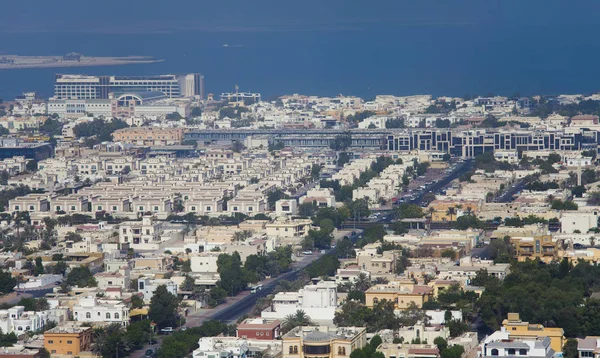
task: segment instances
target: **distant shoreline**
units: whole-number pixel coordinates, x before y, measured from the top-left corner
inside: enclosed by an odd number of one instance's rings
[[[0,70],[20,69],[41,68],[56,68],[79,67],[106,66],[111,66],[135,64],[143,64],[163,62],[165,60],[144,56],[110,57],[82,57],[78,60],[68,60],[63,58],[63,56],[29,56],[7,55],[0,55]]]

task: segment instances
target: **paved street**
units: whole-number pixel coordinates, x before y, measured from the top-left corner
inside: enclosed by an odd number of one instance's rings
[[[201,325],[205,320],[216,319],[233,323],[240,317],[246,314],[252,309],[259,298],[264,297],[272,293],[280,280],[294,280],[301,272],[301,270],[323,255],[319,252],[312,255],[300,256],[293,266],[291,271],[277,277],[265,280],[259,283],[263,285],[263,290],[253,294],[248,291],[243,291],[233,297],[228,297],[225,303],[213,308],[200,309],[199,311],[188,315],[184,326],[189,327],[196,327]],[[352,230],[337,230],[334,234],[335,241],[350,234]],[[129,357],[140,358],[144,357],[145,351],[152,346],[148,345],[141,350],[133,352]],[[163,337],[158,335],[158,347]]]

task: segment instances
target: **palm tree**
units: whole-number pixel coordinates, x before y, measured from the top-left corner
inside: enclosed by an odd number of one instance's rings
[[[297,310],[295,314],[291,314],[286,316],[283,321],[282,331],[288,332],[294,328],[300,326],[309,326],[313,325],[311,318],[302,310]]]
[[[471,207],[470,206],[465,209],[465,214],[469,216],[473,214],[473,211]]]
[[[430,213],[430,218],[434,217],[433,216],[433,213],[437,210],[433,207],[429,207],[428,209],[429,215]]]
[[[355,289],[362,292],[366,291],[371,285],[371,283],[369,279],[365,273],[361,272],[357,277],[357,279],[355,283],[354,284]]]
[[[592,237],[589,237],[590,246],[593,248],[595,245],[595,237],[591,236]]]
[[[446,216],[447,214],[450,218],[450,222],[452,223],[453,221],[453,217],[456,213],[456,209],[453,207],[449,207],[446,212]]]

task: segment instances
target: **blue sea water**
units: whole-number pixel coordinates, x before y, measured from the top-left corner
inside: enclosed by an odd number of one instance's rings
[[[600,2],[588,1],[485,1],[417,1],[418,5],[398,7],[397,2],[387,2],[389,6],[372,9],[368,2],[318,2],[314,4],[354,4],[352,8],[341,11],[326,5],[327,16],[302,7],[299,17],[285,17],[293,7],[273,8],[272,13],[265,13],[265,7],[235,12],[226,18],[216,10],[195,23],[180,13],[181,21],[169,20],[156,25],[163,8],[144,10],[144,18],[134,26],[126,22],[74,26],[72,30],[58,27],[30,27],[16,31],[8,26],[0,27],[0,54],[56,55],[74,51],[93,56],[145,55],[166,60],[162,63],[80,68],[0,70],[0,98],[10,99],[24,91],[37,91],[46,97],[52,95],[54,73],[77,73],[103,75],[139,75],[198,72],[205,74],[206,91],[218,94],[239,85],[242,90],[262,92],[264,98],[293,93],[324,95],[356,95],[367,98],[380,94],[410,95],[415,94],[454,95],[494,93],[508,95],[519,93],[523,95],[600,92],[598,56],[600,52],[598,33]],[[269,22],[272,18],[284,19],[278,22]]]

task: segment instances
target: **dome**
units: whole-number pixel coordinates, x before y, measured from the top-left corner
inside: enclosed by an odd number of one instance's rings
[[[331,339],[330,335],[327,333],[322,332],[318,331],[313,331],[308,334],[304,337],[304,341],[319,342],[326,341],[330,341]]]

